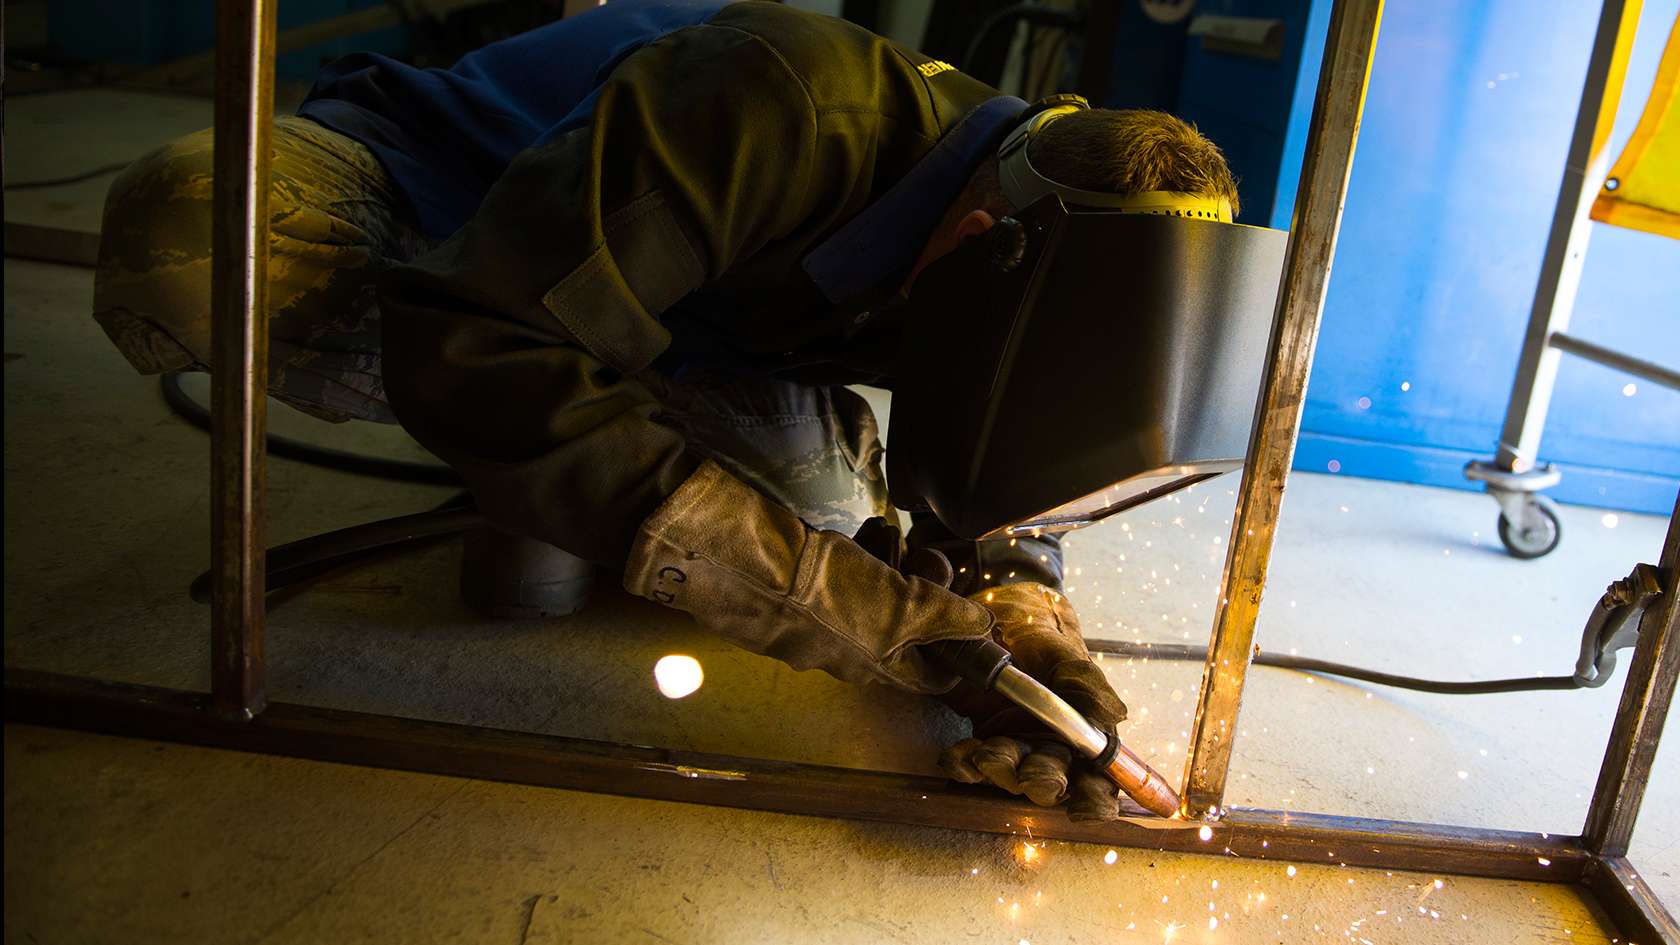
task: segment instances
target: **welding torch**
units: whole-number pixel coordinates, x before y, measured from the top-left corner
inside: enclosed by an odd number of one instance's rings
[[[941,641],[923,645],[923,650],[944,666],[982,689],[994,691],[1032,715],[1071,745],[1077,753],[1093,761],[1097,769],[1146,810],[1165,818],[1178,816],[1181,800],[1165,778],[1124,745],[1119,737],[1102,732],[1065,700],[1012,664],[1012,656],[1004,647],[989,639]]]

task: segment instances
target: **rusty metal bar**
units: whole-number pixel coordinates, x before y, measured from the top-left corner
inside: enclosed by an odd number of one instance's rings
[[[1184,788],[1185,814],[1194,817],[1216,815],[1223,799],[1238,714],[1287,473],[1293,456],[1382,10],[1382,0],[1337,0],[1333,8],[1268,353],[1266,372],[1241,483],[1208,656],[1191,733]]]
[[[1562,882],[1578,881],[1592,858],[1576,837],[1264,810],[1236,810],[1201,834],[1202,823],[1161,819],[1128,802],[1120,822],[1072,822],[1061,809],[1047,809],[992,789],[957,784],[946,779],[621,744],[276,703],[251,722],[233,722],[204,711],[202,694],[22,670],[6,671],[5,714],[7,722],[46,725],[361,765],[647,798],[816,816],[839,817],[1221,856]]]
[[[1621,857],[1597,857],[1587,865],[1582,881],[1630,945],[1646,945],[1651,942],[1666,945],[1680,945],[1680,925],[1629,861]]]
[[[1676,639],[1680,613],[1680,495],[1677,499],[1659,562],[1662,595],[1645,613],[1585,825],[1583,836],[1588,848],[1603,856],[1618,857],[1626,854],[1653,765],[1661,734],[1680,674],[1680,640]]]
[[[212,249],[211,489],[213,594],[212,607],[212,688],[214,709],[230,718],[249,719],[262,711],[265,702],[264,657],[264,536],[266,513],[265,429],[266,425],[268,216],[273,100],[274,50],[277,0],[222,0],[217,7],[217,22]]]

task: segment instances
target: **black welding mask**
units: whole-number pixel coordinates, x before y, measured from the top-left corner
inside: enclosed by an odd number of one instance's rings
[[[1019,211],[997,221],[985,235],[969,239],[920,274],[911,291],[891,415],[887,456],[890,493],[900,508],[931,510],[960,538],[998,538],[1076,528],[1241,466],[1252,430],[1286,242],[1284,231],[1232,224],[1229,202],[1167,192],[1123,196],[1071,189],[1044,178],[1027,161],[1027,143],[1045,125],[1086,105],[1071,95],[1043,102],[1004,141],[998,152],[1003,193]]]

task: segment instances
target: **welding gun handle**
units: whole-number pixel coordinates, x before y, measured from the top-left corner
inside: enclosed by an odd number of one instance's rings
[[[1005,648],[988,638],[960,640],[944,640],[922,645],[922,649],[941,665],[984,689],[991,689],[999,675],[1012,661],[1012,656]]]

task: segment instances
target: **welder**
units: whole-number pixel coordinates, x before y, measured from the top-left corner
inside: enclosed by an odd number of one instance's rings
[[[924,269],[965,259],[1034,201],[1231,220],[1237,192],[1218,149],[1186,123],[1160,112],[1092,110],[1068,96],[1032,107],[925,56],[842,21],[762,2],[616,0],[600,8],[478,50],[448,69],[420,70],[374,54],[353,54],[326,67],[302,108],[274,125],[269,314],[271,394],[319,418],[396,422],[459,472],[494,528],[470,539],[463,591],[481,609],[518,616],[570,614],[600,571],[752,651],[847,680],[940,695],[975,722],[974,737],[946,750],[940,765],[958,780],[990,783],[1085,819],[1117,816],[1117,790],[1002,702],[965,686],[918,648],[933,641],[990,637],[1099,727],[1112,732],[1126,709],[1088,654],[1062,584],[1060,542],[1041,528],[986,540],[959,538],[934,513],[918,512],[906,537],[889,498],[875,419],[852,383],[888,388],[918,369],[902,359],[904,328],[941,301],[915,291]],[[209,132],[181,139],[125,171],[108,198],[95,301],[96,318],[136,368],[148,372],[201,369],[209,363]]]

